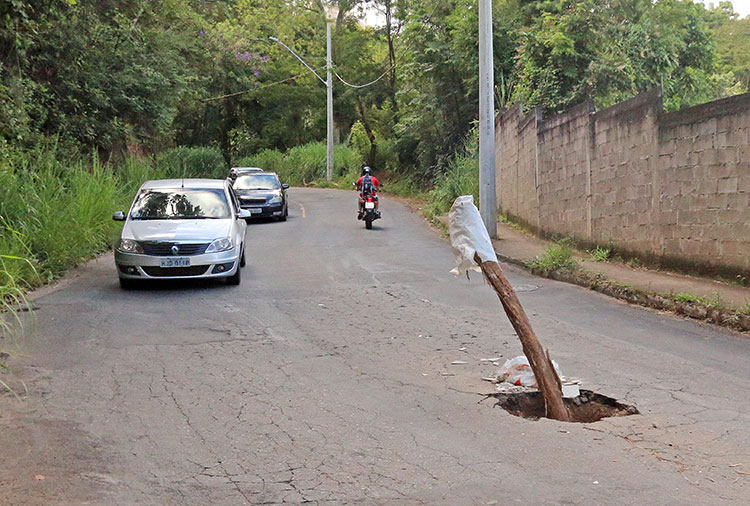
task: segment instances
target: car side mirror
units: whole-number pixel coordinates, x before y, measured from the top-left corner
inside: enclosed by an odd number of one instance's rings
[[[126,217],[123,211],[118,211],[113,214],[113,220],[116,221],[126,221]]]
[[[290,188],[290,185],[288,184],[282,184],[281,187],[285,190]]]
[[[250,211],[243,209],[239,211],[237,218],[240,219],[248,219],[252,217],[252,213]]]

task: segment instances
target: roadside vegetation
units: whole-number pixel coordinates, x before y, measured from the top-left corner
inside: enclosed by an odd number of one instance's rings
[[[112,221],[112,212],[128,208],[135,192],[144,180],[158,178],[207,177],[225,177],[226,172],[220,162],[221,156],[218,151],[205,148],[177,148],[152,158],[128,158],[117,164],[103,165],[95,155],[72,154],[64,151],[56,144],[35,147],[30,151],[7,149],[3,152],[3,170],[0,174],[0,277],[0,287],[11,294],[35,287],[58,277],[67,270],[110,248],[122,225]]]
[[[579,269],[579,265],[574,256],[574,250],[569,239],[563,239],[549,246],[543,254],[526,263],[526,267],[531,271],[546,276],[559,271],[573,271]]]
[[[589,255],[589,260],[595,262],[605,262],[610,259],[612,254],[612,250],[608,248],[604,248],[598,245],[595,249],[588,251]]]

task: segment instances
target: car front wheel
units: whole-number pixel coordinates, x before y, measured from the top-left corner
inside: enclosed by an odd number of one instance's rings
[[[241,279],[241,270],[240,266],[238,266],[235,273],[232,275],[226,278],[226,284],[235,286],[240,285]]]
[[[119,282],[121,289],[126,290],[133,290],[131,289],[137,288],[136,287],[138,283],[136,280],[119,277]]]

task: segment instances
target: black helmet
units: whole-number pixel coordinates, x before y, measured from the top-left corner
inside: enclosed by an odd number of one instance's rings
[[[369,166],[365,166],[363,169],[363,175],[366,174],[370,174],[372,170]]]

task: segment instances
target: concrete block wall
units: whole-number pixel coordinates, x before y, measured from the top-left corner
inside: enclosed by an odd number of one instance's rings
[[[496,118],[496,130],[499,140],[496,146],[496,157],[503,157],[503,170],[496,170],[496,187],[498,191],[498,202],[506,203],[505,211],[533,228],[539,227],[538,212],[537,174],[535,170],[538,144],[538,121],[540,113],[535,110],[528,114],[523,114],[520,106],[516,106]]]
[[[659,262],[750,275],[750,93],[671,113],[663,113],[660,90],[652,90],[615,106],[595,112],[591,103],[582,104],[562,114],[543,119],[538,110],[524,115],[520,106],[502,112],[497,119],[496,147],[498,202],[500,210],[544,234],[572,236],[586,243],[607,246]]]
[[[543,121],[539,130],[541,141],[538,172],[539,176],[538,194],[540,223],[546,228],[562,235],[575,235],[588,227],[588,215],[585,203],[589,196],[589,166],[588,161],[590,115],[592,111],[592,104],[584,103],[561,115]]]
[[[653,253],[658,248],[659,234],[656,224],[654,197],[658,193],[654,161],[658,158],[656,132],[658,117],[662,110],[661,93],[653,91],[591,115],[591,174],[592,186],[591,211],[592,219],[590,231],[586,236],[576,235],[592,243],[610,245],[635,253]]]

